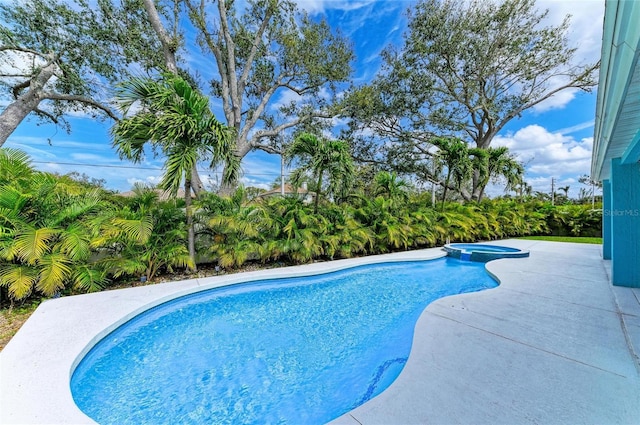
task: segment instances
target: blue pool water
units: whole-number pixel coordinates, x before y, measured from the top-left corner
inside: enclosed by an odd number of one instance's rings
[[[161,424],[260,423],[324,423],[362,404],[388,387],[400,373],[410,352],[415,322],[429,302],[448,295],[491,288],[497,285],[484,270],[484,264],[444,258],[431,261],[391,263],[360,267],[318,276],[260,281],[206,291],[177,299],[149,310],[121,326],[98,343],[78,365],[71,379],[72,395],[80,409],[100,424],[145,423]]]

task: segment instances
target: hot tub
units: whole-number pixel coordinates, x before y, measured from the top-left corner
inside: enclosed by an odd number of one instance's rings
[[[529,256],[529,251],[504,246],[484,244],[453,243],[444,245],[444,250],[448,252],[448,256],[462,260],[481,262],[486,262],[497,259],[508,258],[523,258]]]

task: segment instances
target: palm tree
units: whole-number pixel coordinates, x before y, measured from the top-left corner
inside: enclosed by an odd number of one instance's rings
[[[395,172],[380,172],[375,177],[375,195],[381,195],[395,202],[399,201],[402,202],[406,202],[409,197],[407,190],[409,186],[405,180],[399,179]]]
[[[211,236],[210,252],[216,256],[219,265],[223,267],[241,267],[247,260],[256,259],[266,260],[271,254],[263,254],[261,243],[277,229],[261,205],[239,206],[237,210],[221,212],[211,217],[206,225],[207,234]]]
[[[436,225],[436,228],[439,234],[441,243],[447,240],[463,242],[468,241],[475,241],[480,223],[484,220],[484,216],[471,209],[466,206],[455,203],[447,204],[447,209],[440,212]]]
[[[453,179],[454,186],[457,190],[471,177],[472,167],[468,145],[462,140],[455,138],[436,138],[431,142],[439,148],[437,155],[447,169],[444,185],[444,189],[441,209],[444,210],[444,206],[446,199],[448,188]]]
[[[375,236],[370,228],[364,226],[354,217],[355,211],[354,207],[347,203],[339,205],[333,204],[328,205],[319,211],[325,219],[322,224],[325,226],[320,230],[319,240],[323,247],[323,254],[332,259],[336,256],[344,258],[349,258],[357,254],[366,253],[375,243]]]
[[[321,139],[312,134],[304,133],[297,137],[287,150],[288,164],[297,158],[300,166],[292,174],[292,181],[300,181],[304,172],[311,172],[315,182],[315,194],[314,213],[318,213],[318,204],[322,191],[323,181],[326,171],[329,182],[327,193],[331,193],[344,199],[351,184],[353,175],[355,171],[353,160],[349,151],[349,146],[346,142],[338,140],[329,140]]]
[[[531,198],[532,196],[533,191],[532,186],[523,180],[522,180],[518,186],[517,190],[518,194],[518,196],[522,199],[527,198]]]
[[[405,209],[396,209],[392,201],[381,196],[378,196],[372,200],[365,198],[362,199],[362,206],[354,211],[354,216],[365,226],[369,229],[374,238],[373,242],[372,251],[378,253],[383,253],[387,252],[391,249],[406,249],[413,243],[410,239],[413,232],[411,225],[411,219]]]
[[[218,121],[210,110],[208,98],[192,88],[186,80],[172,74],[165,74],[160,81],[144,78],[134,78],[120,85],[116,94],[116,98],[122,111],[126,115],[134,104],[138,105],[142,108],[131,116],[121,120],[112,129],[114,139],[113,144],[121,157],[137,162],[142,160],[145,144],[150,143],[154,149],[158,149],[167,157],[164,166],[165,171],[160,186],[175,195],[184,179],[184,195],[188,236],[188,250],[192,265],[191,270],[195,272],[195,236],[191,203],[192,179],[192,171],[200,159],[206,158],[211,161],[211,167],[222,161],[226,162],[228,174],[223,176],[224,180],[234,180],[239,167],[238,158],[233,155],[233,134],[226,126]]]
[[[490,147],[486,149],[473,148],[468,151],[474,156],[474,167],[478,172],[480,182],[478,186],[481,188],[477,201],[481,201],[484,195],[484,191],[487,185],[491,181],[496,181],[501,178],[506,179],[506,190],[515,190],[522,182],[524,171],[522,164],[511,155],[507,147]]]

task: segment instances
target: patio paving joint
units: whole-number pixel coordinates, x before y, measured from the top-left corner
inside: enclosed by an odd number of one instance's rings
[[[633,360],[633,362],[639,375],[640,375],[640,356],[636,351],[636,347],[635,347],[626,323],[625,316],[637,317],[633,314],[625,314],[619,306],[617,298],[613,292],[614,299],[617,309],[616,313],[619,319],[622,330],[629,353]]]
[[[617,373],[613,371],[596,366],[592,364],[581,361],[540,347],[523,342],[477,326],[449,317],[445,315],[426,310],[428,314],[439,317],[443,319],[449,320],[462,325],[500,338],[541,352],[555,356],[586,366],[623,378],[627,378],[627,376]]]
[[[356,422],[361,425],[363,425],[362,422],[361,422],[351,414],[348,415]]]
[[[544,298],[542,299],[552,300],[556,302],[568,304],[580,307],[582,307],[610,313],[619,313],[619,310],[603,308],[604,307],[598,307],[582,303],[573,302],[558,298],[524,291],[519,290],[505,287],[500,289],[511,291],[515,293],[535,297]]]

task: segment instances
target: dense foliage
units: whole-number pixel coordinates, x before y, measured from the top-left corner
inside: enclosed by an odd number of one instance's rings
[[[197,246],[199,261],[215,263],[224,268],[237,268],[250,262],[294,264],[403,250],[440,246],[448,241],[470,242],[519,236],[551,234],[581,236],[594,236],[600,233],[601,209],[592,209],[591,205],[556,205],[530,198],[484,200],[479,203],[445,203],[444,207],[432,207],[430,193],[410,193],[408,184],[391,173],[380,173],[369,186],[338,203],[323,197],[318,203],[307,203],[300,197],[258,197],[248,202],[244,189],[239,189],[231,198],[208,194],[194,201]],[[187,235],[184,202],[180,200],[160,201],[156,190],[137,188],[132,197],[127,198],[107,192],[86,182],[33,170],[25,153],[10,149],[0,149],[0,287],[4,296],[17,300],[38,294],[54,297],[57,293],[100,290],[115,280],[125,278],[138,280],[142,275],[151,280],[158,274],[192,266],[186,246]]]
[[[36,171],[23,151],[0,150],[0,294],[16,301],[40,294],[49,297],[65,292],[100,290],[120,279],[151,279],[179,268],[195,273],[197,263],[209,262],[224,268],[238,268],[250,262],[292,264],[437,246],[449,241],[471,242],[527,235],[596,236],[600,233],[601,209],[596,209],[593,193],[590,205],[571,204],[568,185],[548,200],[532,198],[524,179],[524,166],[504,147],[490,147],[491,141],[510,120],[564,89],[591,90],[598,64],[575,64],[575,48],[568,43],[568,17],[558,26],[544,27],[546,12],[537,11],[534,0],[481,1],[421,0],[412,8],[403,45],[384,50],[382,70],[368,84],[347,90],[354,56],[348,39],[322,21],[299,12],[292,0],[194,2],[121,0],[15,1],[0,6],[0,66],[0,90],[12,100],[0,115],[0,146],[29,113],[57,123],[70,111],[98,111],[114,119],[113,145],[120,157],[139,163],[150,149],[166,158],[160,189],[136,188],[132,197],[118,196],[85,179]],[[241,159],[254,148],[279,154],[294,167],[289,183],[306,189],[299,196],[268,196],[235,188]],[[223,197],[203,192],[196,165],[206,160],[212,167],[224,162]],[[197,46],[211,70],[206,92],[185,59]],[[501,184],[518,198],[484,199],[488,184]],[[214,116],[207,93],[221,101],[225,125]],[[430,183],[432,193],[417,192],[410,183]],[[149,71],[147,77],[132,77],[132,72]],[[342,130],[341,140],[333,140],[332,131]],[[111,109],[114,101],[122,116]],[[176,199],[181,186],[183,199]]]
[[[345,114],[351,119],[348,134],[358,141],[357,146],[362,156],[371,156],[396,170],[414,173],[418,177],[456,191],[466,200],[481,200],[488,181],[494,178],[504,178],[508,184],[513,184],[517,166],[507,152],[489,151],[493,139],[510,122],[557,93],[569,89],[589,91],[595,87],[599,63],[579,63],[575,50],[568,39],[570,16],[558,25],[545,26],[548,11],[537,9],[535,0],[507,0],[499,1],[477,0],[420,0],[411,11],[403,46],[391,46],[381,53],[385,63],[372,82],[352,89],[345,97]],[[450,184],[449,173],[442,173],[437,163],[438,151],[448,155],[457,144],[442,144],[447,140],[460,140],[475,150],[468,153],[474,158],[463,184]],[[489,171],[485,161],[489,155],[502,156],[502,166]]]
[[[99,0],[90,2],[83,0],[32,0],[0,3],[0,98],[8,103],[0,114],[0,147],[24,119],[35,114],[39,119],[70,129],[65,116],[80,112],[89,113],[97,117],[119,118],[110,106],[110,94],[105,87],[127,78],[134,72],[159,68],[160,64],[157,45],[146,22],[146,14],[137,0]]]
[[[155,151],[161,151],[166,159],[164,167],[165,171],[160,186],[164,190],[176,195],[182,181],[184,181],[184,195],[188,236],[189,265],[195,272],[195,238],[193,226],[191,204],[192,178],[198,160],[209,159],[212,169],[218,162],[225,162],[227,175],[223,176],[226,181],[236,175],[239,165],[238,159],[232,153],[234,132],[218,121],[211,111],[208,98],[196,90],[184,79],[168,72],[159,80],[144,78],[133,78],[121,84],[116,93],[116,100],[126,116],[134,105],[139,109],[135,114],[126,117],[116,123],[113,128],[114,144],[120,156],[138,163],[144,158],[145,146],[151,145]]]

